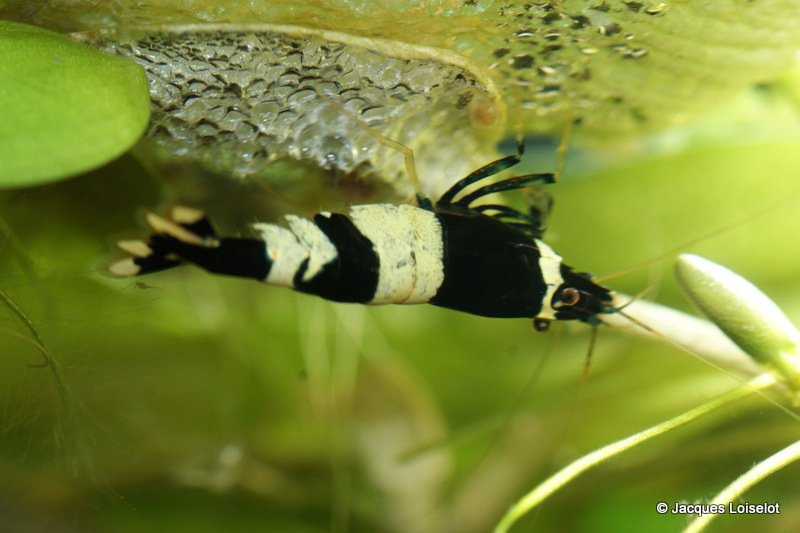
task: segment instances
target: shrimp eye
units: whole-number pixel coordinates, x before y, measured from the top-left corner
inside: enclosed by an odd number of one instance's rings
[[[560,299],[561,305],[566,306],[573,306],[577,304],[580,300],[580,293],[577,289],[571,288],[565,288],[560,295]]]
[[[540,332],[546,332],[549,328],[551,320],[545,319],[537,319],[539,318],[533,320],[533,327],[535,331]]]

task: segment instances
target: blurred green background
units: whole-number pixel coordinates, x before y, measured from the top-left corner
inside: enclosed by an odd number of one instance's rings
[[[104,273],[117,238],[143,235],[138,220],[143,208],[159,209],[167,198],[249,198],[253,204],[275,202],[270,191],[251,184],[220,183],[195,168],[152,166],[139,150],[92,172],[50,185],[0,191],[0,289],[34,325],[54,364],[36,369],[43,357],[30,342],[30,330],[9,306],[0,306],[0,517],[4,531],[122,532],[325,531],[488,532],[513,501],[557,469],[593,449],[675,415],[737,385],[739,381],[681,351],[600,328],[587,382],[580,386],[590,329],[579,324],[537,335],[526,320],[493,320],[426,306],[370,308],[331,303],[278,288],[211,276],[190,267],[133,280],[113,280]],[[799,76],[775,84],[749,89],[684,128],[600,149],[573,147],[566,177],[550,190],[556,200],[547,240],[569,265],[601,275],[678,249],[703,255],[743,275],[764,290],[795,320],[800,314],[800,180]],[[677,531],[686,517],[656,514],[657,502],[705,501],[751,465],[800,438],[800,423],[756,396],[649,443],[582,476],[521,522],[513,531]],[[721,517],[711,531],[795,531],[800,523],[797,465],[777,473],[745,495],[751,503],[781,503],[781,516]],[[606,283],[616,290],[634,294],[657,281],[656,301],[688,310],[670,276],[671,257]],[[208,208],[232,233],[246,217],[221,201]],[[324,181],[324,174],[309,173],[308,181]]]
[[[3,229],[0,289],[26,312],[57,364],[68,395],[61,398],[51,368],[30,368],[42,355],[10,332],[27,335],[26,328],[8,308],[2,308],[2,433],[0,489],[3,519],[13,531],[225,531],[447,531],[486,531],[513,499],[562,464],[593,448],[657,422],[737,385],[736,380],[677,350],[601,329],[588,380],[579,392],[581,370],[588,344],[588,328],[578,324],[559,334],[535,334],[527,321],[484,319],[426,306],[372,308],[332,304],[277,288],[216,277],[188,268],[135,280],[113,280],[103,274],[116,237],[142,234],[136,220],[142,206],[158,206],[159,185],[129,156],[94,172],[48,186],[5,191],[0,196]],[[720,229],[727,231],[685,248],[727,265],[760,286],[794,317],[798,317],[798,182],[800,155],[797,129],[776,126],[759,140],[706,144],[567,179],[553,187],[556,202],[549,241],[572,266],[598,273],[630,266]],[[623,524],[674,532],[684,519],[654,514],[655,502],[705,499],[753,463],[796,439],[800,424],[759,397],[644,446],[586,475],[548,502],[531,522],[537,530],[616,530]],[[796,523],[796,473],[790,467],[748,493],[748,501],[780,501],[785,512],[779,517],[736,517],[737,530]],[[668,260],[606,284],[633,294],[661,275],[657,301],[686,309],[673,284]],[[742,98],[766,98],[761,90]]]

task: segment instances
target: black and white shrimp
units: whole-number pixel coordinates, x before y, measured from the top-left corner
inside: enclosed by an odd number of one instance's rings
[[[521,188],[535,181],[553,182],[553,174],[531,174],[482,185],[483,180],[519,162],[525,147],[519,144],[517,153],[484,166],[456,183],[433,203],[420,194],[416,205],[374,204],[353,206],[345,213],[320,212],[311,220],[288,214],[285,218],[288,228],[270,223],[254,223],[255,238],[220,238],[202,211],[186,207],[174,207],[166,218],[150,212],[145,219],[153,232],[148,242],[137,240],[119,241],[118,246],[132,256],[112,264],[109,271],[118,276],[139,275],[171,268],[189,262],[210,272],[249,278],[311,294],[333,301],[369,304],[429,304],[486,317],[511,318],[533,318],[536,330],[544,331],[552,320],[578,320],[591,324],[599,323],[598,315],[616,312],[611,291],[591,280],[590,275],[574,271],[542,240],[546,211],[533,205],[527,214],[501,204],[472,205],[489,194]],[[477,183],[478,188],[468,193],[464,190]]]

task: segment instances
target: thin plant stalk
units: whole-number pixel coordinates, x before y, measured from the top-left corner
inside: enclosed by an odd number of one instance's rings
[[[660,424],[603,447],[580,458],[547,479],[518,501],[503,517],[494,529],[494,533],[506,533],[514,523],[583,472],[600,463],[666,432],[681,426],[720,407],[730,404],[754,392],[762,390],[777,383],[777,379],[772,374],[762,374],[742,386],[723,394]]]

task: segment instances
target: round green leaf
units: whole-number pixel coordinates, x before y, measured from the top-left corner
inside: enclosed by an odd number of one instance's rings
[[[14,22],[0,21],[0,169],[0,187],[30,186],[61,179],[95,168],[115,158],[129,148],[142,134],[149,118],[149,94],[145,74],[139,66],[124,58],[95,50],[54,32]]]

